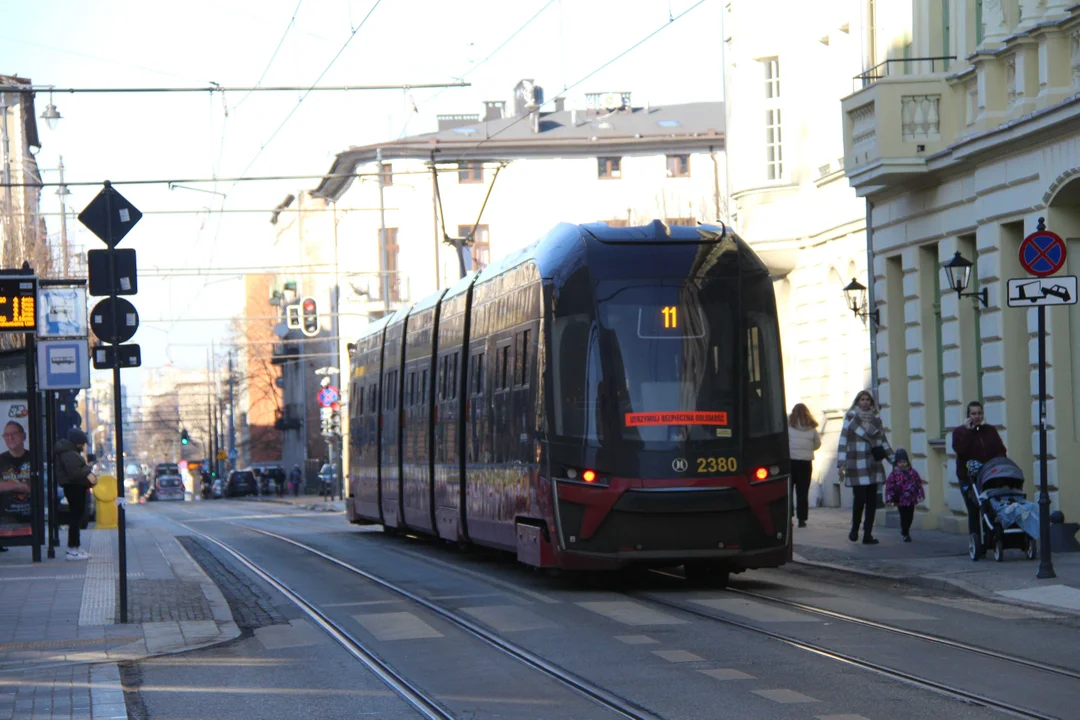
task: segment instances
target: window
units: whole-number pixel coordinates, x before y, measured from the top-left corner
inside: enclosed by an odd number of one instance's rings
[[[364,396],[365,388],[361,386],[357,391],[354,391],[354,396],[356,399],[356,406],[359,410],[359,413],[363,413],[365,407],[364,400]]]
[[[380,247],[380,271],[389,275],[389,301],[396,302],[400,300],[398,228],[386,228],[386,259],[385,268],[383,264],[383,255]]]
[[[449,356],[444,356],[440,358],[439,373],[439,379],[438,396],[439,400],[443,400],[447,399],[448,372]]]
[[[377,409],[377,397],[378,393],[374,384],[369,399],[369,413],[375,414]]]
[[[384,186],[389,186],[393,185],[392,163],[382,163],[380,167],[380,178]]]
[[[598,177],[601,179],[617,179],[621,178],[621,157],[608,157],[606,158],[598,158]]]
[[[687,155],[668,155],[666,159],[667,161],[667,177],[672,178],[684,178],[690,176],[689,161],[691,156]]]
[[[515,365],[516,369],[515,376],[515,383],[520,386],[524,386],[528,384],[530,338],[531,332],[527,329],[517,333],[515,356]]]
[[[416,372],[414,371],[409,374],[406,393],[405,406],[407,407],[411,407],[415,404],[416,398]]]
[[[419,392],[420,403],[426,406],[427,402],[428,376],[429,374],[427,369],[423,369],[421,377],[421,384]]]
[[[782,158],[781,117],[780,96],[780,80],[778,59],[774,57],[762,60],[765,84],[764,91],[765,121],[766,175],[768,180],[779,180],[783,177]]]
[[[457,398],[457,392],[458,386],[457,382],[458,378],[458,356],[456,353],[450,356],[448,365],[449,369],[449,382],[448,391],[450,398]]]
[[[489,229],[487,225],[477,225],[474,233],[472,225],[458,225],[458,237],[467,238],[472,232],[471,251],[474,271],[482,269],[488,265],[490,261],[490,252]]]
[[[509,379],[510,345],[507,343],[496,349],[495,384],[495,390],[505,390],[509,385]]]
[[[459,184],[475,184],[484,182],[483,169],[483,165],[479,163],[459,163],[458,170],[458,180]]]
[[[780,97],[780,82],[778,58],[772,57],[761,61],[764,67],[765,77],[765,99],[776,99]]]
[[[485,354],[483,352],[472,355],[472,366],[470,371],[471,383],[471,391],[473,395],[479,395],[483,393],[484,366]]]

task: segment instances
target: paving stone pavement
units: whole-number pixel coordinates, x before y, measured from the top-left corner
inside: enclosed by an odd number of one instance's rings
[[[0,720],[52,720],[63,718],[94,720],[128,717],[117,663],[164,653],[179,652],[234,639],[240,632],[225,597],[164,524],[142,508],[129,508],[127,530],[129,623],[119,623],[116,530],[85,530],[84,547],[93,555],[88,562],[66,561],[61,547],[56,558],[33,564],[29,547],[12,548],[0,557],[0,618]]]

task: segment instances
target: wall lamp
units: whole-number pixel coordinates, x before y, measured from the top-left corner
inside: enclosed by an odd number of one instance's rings
[[[869,318],[876,324],[880,324],[880,319],[879,309],[869,310],[867,300],[867,288],[863,285],[853,278],[851,282],[846,286],[843,289],[849,308],[855,316],[863,318]]]
[[[959,297],[976,297],[984,307],[988,307],[988,288],[984,287],[979,292],[969,293],[964,292],[969,283],[973,264],[958,251],[944,266],[950,288],[956,292]]]

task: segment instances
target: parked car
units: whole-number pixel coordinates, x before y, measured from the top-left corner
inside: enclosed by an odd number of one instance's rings
[[[178,475],[161,475],[155,479],[150,488],[148,495],[148,500],[154,501],[175,500],[183,501],[185,498],[185,491],[181,477]]]
[[[319,471],[318,476],[320,483],[320,494],[324,496],[333,495],[337,480],[337,470],[335,465],[327,464],[323,464]]]
[[[259,493],[262,495],[274,495],[278,486],[286,482],[287,475],[283,466],[279,463],[267,462],[269,463],[253,463],[250,469],[255,472],[258,477],[259,487]]]
[[[245,470],[235,470],[230,472],[227,479],[225,487],[225,497],[232,497],[252,495],[257,494],[257,482],[255,472],[249,468]]]
[[[214,499],[221,499],[224,495],[224,489],[222,480],[219,478],[213,480],[210,491],[210,496]]]

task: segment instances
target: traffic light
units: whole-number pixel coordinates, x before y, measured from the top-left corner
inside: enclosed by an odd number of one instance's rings
[[[190,438],[187,429],[182,429],[180,437],[180,441],[182,445],[187,446],[190,442]]]
[[[301,329],[304,335],[308,337],[314,337],[318,335],[319,331],[319,322],[316,302],[314,298],[308,297],[301,300],[301,308],[302,324]]]

